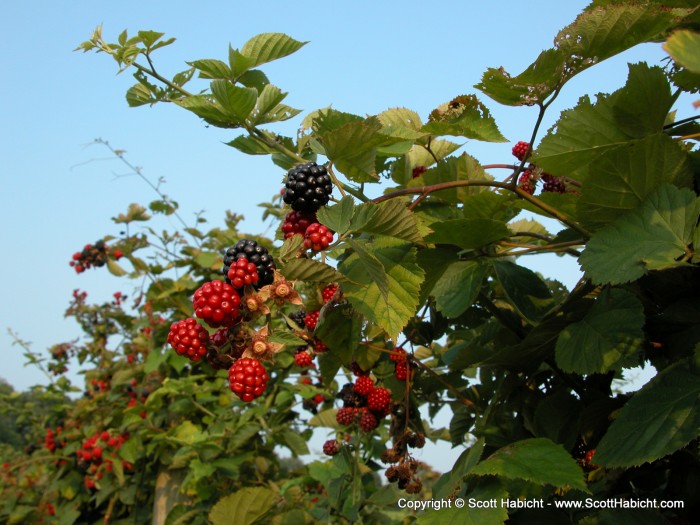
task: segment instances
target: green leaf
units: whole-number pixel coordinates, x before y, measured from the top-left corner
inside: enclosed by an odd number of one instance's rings
[[[126,98],[127,102],[130,107],[136,107],[157,102],[157,99],[153,97],[151,90],[140,82],[129,88],[126,94]]]
[[[360,239],[354,240],[350,239],[348,243],[358,258],[358,262],[362,267],[363,272],[368,276],[371,282],[375,283],[378,290],[381,294],[384,301],[388,301],[389,287],[388,276],[381,261],[374,256],[371,252],[373,245],[371,240]]]
[[[233,78],[233,74],[229,66],[225,63],[219,60],[213,59],[202,59],[188,62],[188,65],[192,66],[198,70],[200,78],[211,79],[217,79],[230,80]]]
[[[578,218],[587,228],[596,229],[609,224],[629,210],[637,207],[654,189],[665,183],[674,183],[679,186],[690,187],[692,183],[692,171],[687,154],[678,143],[666,135],[659,133],[607,152],[590,164],[591,173],[582,188],[581,197],[578,202]]]
[[[205,95],[195,95],[180,99],[173,100],[173,102],[203,119],[208,123],[214,126],[222,128],[235,128],[241,125],[240,119],[231,119],[230,117],[219,104],[210,99],[210,97]]]
[[[134,221],[146,221],[150,220],[151,216],[147,213],[146,208],[136,203],[133,203],[128,206],[127,214],[120,214],[116,217],[111,219],[118,224],[123,223],[127,224]]]
[[[475,261],[459,261],[451,264],[436,283],[430,295],[435,297],[438,311],[449,318],[454,318],[459,316],[473,304],[481,288],[482,283],[488,272],[488,266]]]
[[[450,157],[442,161],[419,177],[414,179],[410,178],[405,182],[408,187],[420,187],[426,185],[433,185],[455,181],[473,181],[480,185],[449,188],[431,193],[431,198],[436,197],[451,203],[463,203],[470,197],[488,191],[488,183],[493,181],[493,177],[486,173],[476,159],[465,153],[457,157]],[[433,164],[432,160],[427,165]],[[435,146],[431,144],[431,150]]]
[[[492,264],[497,278],[510,302],[524,318],[531,322],[538,322],[553,305],[553,300],[551,292],[544,282],[533,271],[509,261],[493,261]]]
[[[269,84],[269,80],[265,74],[260,70],[248,70],[237,78],[238,82],[246,87],[255,88],[258,92],[262,91],[265,85]]]
[[[285,330],[278,330],[273,332],[268,339],[270,342],[292,347],[303,346],[307,345],[306,341],[300,338]]]
[[[238,76],[246,70],[284,57],[292,54],[305,45],[308,42],[300,42],[282,33],[262,33],[253,37],[245,43],[239,53],[246,58],[244,71],[237,67],[233,67],[235,76]]]
[[[589,278],[596,284],[618,284],[634,281],[649,271],[670,268],[683,264],[677,259],[688,255],[700,209],[700,200],[692,191],[664,184],[647,196],[640,206],[624,215],[612,224],[603,228],[593,235],[579,260],[581,266]]]
[[[417,520],[417,525],[502,525],[508,522],[508,509],[500,504],[501,500],[508,498],[508,493],[498,482],[487,482],[481,484],[474,490],[466,495],[467,500],[462,499],[464,507],[458,507],[454,501],[448,508],[443,501],[432,499],[436,503],[440,503],[445,506],[437,510],[426,509],[424,513],[420,514]],[[487,505],[483,508],[478,508],[474,505],[470,505],[470,501]],[[496,502],[495,506],[491,502]]]
[[[676,16],[681,16],[680,12],[674,13],[659,4],[651,5],[636,5],[624,2],[619,5],[607,5],[602,8],[585,10],[573,23],[561,30],[555,39],[555,46],[575,60],[591,60],[590,64],[582,64],[578,72],[643,42],[655,41],[675,23]]]
[[[460,136],[473,139],[492,142],[506,142],[507,140],[500,132],[488,109],[478,99],[475,95],[466,95],[457,97],[451,101],[440,106],[430,114],[430,121],[422,127],[422,131],[437,136],[443,135]]]
[[[318,210],[317,215],[318,221],[332,230],[341,235],[347,232],[350,227],[351,221],[354,211],[354,199],[346,194],[338,203],[331,206],[325,206]]]
[[[469,474],[472,469],[479,461],[483,454],[485,443],[484,437],[482,438],[461,453],[455,462],[452,469],[441,477],[433,488],[434,494],[434,498],[445,498],[454,492],[456,487],[462,484],[463,479]]]
[[[316,336],[326,344],[337,359],[342,363],[349,363],[355,350],[361,341],[362,333],[363,317],[346,304],[328,305],[322,309],[315,332]]]
[[[391,108],[377,115],[377,117],[383,126],[381,130],[382,134],[396,138],[405,139],[411,141],[417,140],[428,134],[421,131],[422,123],[419,115],[415,112],[406,108]]]
[[[338,372],[343,365],[340,359],[330,352],[326,352],[318,356],[319,369],[324,387],[329,387],[331,386]]]
[[[604,373],[624,367],[636,366],[636,355],[641,349],[644,338],[643,328],[645,321],[643,306],[635,296],[623,290],[615,289],[606,289],[599,296],[588,314],[580,321],[570,325],[563,330],[556,343],[556,362],[563,371],[581,374]]]
[[[416,250],[412,244],[397,239],[382,237],[369,242],[366,247],[383,266],[388,284],[388,292],[385,297],[378,285],[367,272],[365,266],[356,252],[339,264],[339,270],[351,281],[343,284],[343,292],[355,309],[362,313],[370,320],[386,331],[393,338],[405,327],[418,305],[418,297],[424,273],[416,261]]]
[[[376,182],[378,178],[375,165],[376,151],[377,146],[392,141],[387,137],[381,134],[381,124],[374,116],[362,121],[349,122],[337,128],[323,134],[320,139],[325,151],[326,156],[334,163],[338,170],[342,172],[351,180],[355,182]]]
[[[594,105],[587,96],[581,98],[574,109],[562,112],[559,121],[542,141],[534,153],[532,161],[549,173],[566,176],[584,182],[591,173],[595,173],[589,164],[608,151],[626,145],[629,141],[662,132],[666,116],[673,103],[668,83],[660,69],[641,64],[629,66],[629,73],[626,85],[611,95],[599,94]]]
[[[110,258],[111,259],[107,259],[107,266],[110,273],[116,276],[123,276],[127,274],[127,271],[122,268],[115,260]]]
[[[418,251],[417,260],[425,274],[425,278],[421,288],[421,294],[418,303],[422,304],[427,300],[435,285],[442,276],[446,269],[454,262],[458,260],[459,248],[452,246],[438,246],[427,249],[422,249]]]
[[[190,445],[201,442],[207,439],[207,434],[198,426],[189,421],[185,421],[171,431],[172,436],[177,442]]]
[[[545,438],[534,438],[514,442],[500,449],[472,469],[470,474],[485,476],[491,475],[498,476],[508,479],[522,479],[526,481],[542,485],[552,485],[556,487],[568,486],[577,489],[588,492],[583,473],[580,467],[567,451],[561,446]]]
[[[259,95],[254,109],[250,117],[250,121],[254,124],[258,125],[267,123],[287,120],[297,115],[300,111],[279,103],[288,95],[278,88],[269,83],[264,86]]]
[[[225,80],[213,80],[210,85],[212,93],[215,99],[220,105],[227,117],[234,122],[243,122],[250,114],[256,104],[258,94],[256,89],[236,86],[229,81]]]
[[[294,259],[301,248],[304,242],[304,237],[301,235],[292,235],[290,238],[286,239],[280,249],[280,253],[278,257],[278,261],[283,267],[287,262],[290,258]]]
[[[325,283],[334,282],[346,282],[345,276],[330,266],[322,262],[310,259],[295,259],[290,261],[280,269],[281,273],[289,280],[298,280],[310,282],[321,282]]]
[[[677,63],[694,73],[700,73],[700,33],[687,30],[680,30],[673,33],[662,47],[670,54]]]
[[[339,428],[340,425],[337,422],[336,417],[337,409],[332,408],[330,409],[324,410],[313,416],[309,421],[309,426],[320,427],[335,428]]]
[[[639,138],[660,132],[665,124],[669,112],[675,100],[671,92],[671,86],[664,70],[659,67],[651,67],[644,63],[628,64],[629,72],[625,87],[621,89],[613,107],[613,111],[618,124],[630,137]]]
[[[391,199],[378,204],[368,202],[356,207],[349,227],[351,231],[381,235],[404,240],[414,243],[421,243],[422,239],[415,216],[407,207],[405,201],[400,199]]]
[[[573,23],[561,30],[555,38],[555,47],[542,52],[533,64],[515,78],[502,69],[491,68],[486,72],[477,88],[499,102],[508,105],[531,105],[544,102],[553,92],[578,73],[602,61],[641,43],[658,40],[674,25],[676,14],[660,5],[607,5],[583,11]]]
[[[399,184],[407,184],[413,181],[413,168],[420,166],[429,167],[443,159],[447,162],[451,162],[452,157],[447,157],[452,153],[458,149],[461,145],[450,141],[442,140],[432,140],[430,143],[430,151],[421,145],[414,145],[403,157],[392,164],[392,179]],[[419,183],[416,185],[423,185]]]
[[[597,447],[594,462],[610,468],[635,466],[661,458],[685,446],[699,435],[700,421],[700,377],[692,372],[682,363],[664,370],[648,383],[624,405]]]
[[[475,249],[510,236],[510,231],[505,223],[499,220],[475,218],[477,219],[457,219],[434,223],[430,226],[434,231],[426,237],[426,241],[436,244],[450,244],[458,246],[465,249]]]
[[[275,503],[275,493],[269,489],[262,487],[248,487],[242,489],[219,500],[210,511],[209,518],[213,525],[251,525],[257,520],[261,518],[272,509]]]
[[[309,449],[306,440],[300,435],[290,430],[288,430],[281,433],[281,439],[296,456],[309,454]]]
[[[349,123],[362,123],[365,119],[359,115],[338,111],[332,108],[328,107],[313,112],[306,117],[302,124],[302,130],[313,130],[315,134],[321,136],[331,131],[336,130]]]
[[[544,101],[555,89],[566,81],[564,73],[566,67],[565,58],[559,50],[550,49],[542,52],[531,66],[520,74],[513,77],[502,68],[489,68],[483,75],[481,81],[475,87],[499,103],[512,106],[531,105]]]
[[[228,145],[248,155],[265,155],[273,153],[273,150],[252,137],[248,135],[242,135],[226,143]]]

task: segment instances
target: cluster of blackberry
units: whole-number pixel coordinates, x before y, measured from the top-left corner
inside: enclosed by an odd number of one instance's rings
[[[103,240],[99,240],[93,244],[89,244],[85,245],[82,251],[76,252],[73,255],[69,265],[75,269],[76,273],[81,273],[93,267],[101,267],[106,264],[110,256],[117,260],[123,256],[123,251],[117,250],[111,251],[108,245]]]
[[[256,288],[272,284],[274,277],[274,271],[276,267],[273,259],[266,248],[262,247],[255,241],[248,239],[241,239],[232,247],[226,250],[224,257],[224,265],[222,271],[229,285],[236,276],[237,263],[240,259],[245,258],[247,262],[254,265],[257,270],[257,280],[254,284]],[[233,267],[234,273],[229,275]],[[246,268],[245,273],[251,273]]]
[[[283,197],[284,202],[291,206],[293,210],[308,213],[314,213],[329,202],[333,187],[331,179],[327,172],[325,166],[318,166],[314,161],[294,167],[287,175]]]
[[[390,483],[397,482],[399,488],[406,491],[409,494],[416,494],[422,490],[422,483],[416,475],[420,463],[410,456],[408,451],[408,447],[415,448],[423,448],[425,444],[425,438],[424,434],[407,431],[395,441],[392,448],[385,450],[382,454],[380,459],[385,463],[391,464],[385,472],[385,476]]]
[[[290,206],[293,210],[286,215],[281,226],[281,230],[285,239],[297,234],[304,236],[304,247],[318,253],[328,248],[333,241],[334,232],[317,222],[316,212],[329,202],[333,187],[331,179],[325,166],[318,166],[314,161],[294,167],[288,171],[283,192],[283,201]]]

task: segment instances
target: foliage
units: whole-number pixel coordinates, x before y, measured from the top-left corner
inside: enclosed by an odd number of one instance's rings
[[[242,130],[227,144],[245,154],[269,155],[279,171],[311,161],[325,164],[336,190],[332,203],[315,216],[338,236],[321,254],[305,248],[300,236],[270,239],[242,235],[230,213],[223,228],[182,227],[182,231],[126,235],[109,241],[131,265],[129,269],[110,259],[108,270],[141,283],[128,310],[118,297],[113,304],[91,305],[77,292],[67,314],[81,322],[86,338],[63,348],[87,367],[84,398],[64,401],[33,423],[52,428],[54,447],[11,458],[3,474],[1,518],[12,524],[32,519],[58,523],[230,523],[366,523],[620,523],[641,515],[651,523],[691,523],[697,514],[700,359],[700,226],[700,176],[696,116],[679,119],[673,105],[681,93],[700,89],[696,60],[699,17],[696,2],[595,1],[555,37],[555,43],[518,76],[490,68],[476,87],[498,103],[540,109],[530,137],[530,156],[511,164],[483,165],[460,149],[459,138],[505,141],[487,107],[472,93],[438,105],[425,121],[405,107],[363,117],[325,107],[304,117],[298,137],[281,136],[267,127],[299,115],[259,67],[297,51],[305,44],[280,33],[260,34],[228,53],[228,60],[202,59],[188,62],[189,68],[166,79],[153,68],[154,50],[173,43],[154,31],[120,34],[116,43],[106,43],[100,27],[79,49],[109,54],[138,81],[126,94],[130,106],[170,102],[216,127]],[[270,249],[278,269],[274,284],[244,292],[241,317],[227,333],[227,344],[191,364],[166,346],[169,323],[192,316],[191,294],[206,281],[221,279],[222,253],[245,236]],[[644,41],[664,43],[671,56],[663,65],[630,64],[627,83],[614,93],[585,96],[540,139],[541,118],[572,76]],[[388,415],[371,431],[344,424],[338,407],[355,409],[350,377],[365,372],[392,397]],[[225,369],[242,354],[257,352],[260,348],[271,380],[263,396],[246,405],[229,391]],[[542,499],[545,508],[446,509],[414,513],[396,506],[400,497],[488,500]],[[571,291],[518,264],[519,258],[546,253],[577,258],[585,274]],[[461,451],[451,471],[437,478],[411,455],[426,439],[449,442]],[[562,509],[557,504],[588,499],[683,500],[686,508],[623,511],[585,507]],[[297,456],[306,454],[313,427],[337,436],[335,456],[305,464],[279,459],[278,446]],[[87,438],[106,431],[125,437],[105,468],[75,455]],[[635,366],[653,367],[659,374],[636,393],[617,393],[611,385]],[[148,207],[154,215],[177,213],[177,203],[162,195]],[[115,220],[121,224],[154,219],[136,204]],[[315,357],[318,368],[300,370],[293,357],[300,346]],[[267,215],[284,220],[290,210],[277,198],[265,206]],[[433,417],[445,406],[453,412],[449,429],[433,428]],[[300,324],[298,308],[320,312],[316,327]],[[61,378],[46,390],[63,395],[76,389]],[[551,233],[531,216],[555,219],[561,230]],[[367,185],[381,185],[381,197],[368,198]],[[536,194],[522,181],[524,173],[542,189]],[[321,293],[330,282],[340,286],[328,299]]]

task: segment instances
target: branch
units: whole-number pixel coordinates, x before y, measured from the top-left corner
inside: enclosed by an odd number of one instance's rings
[[[462,180],[460,181],[451,181],[433,185],[410,188],[404,188],[373,199],[371,202],[378,203],[394,198],[401,197],[407,195],[427,195],[438,191],[460,187],[478,186],[483,187],[492,187],[512,191],[525,200],[531,203],[540,209],[581,234],[585,240],[591,237],[591,233],[556,209],[518,187],[508,183],[483,180]]]

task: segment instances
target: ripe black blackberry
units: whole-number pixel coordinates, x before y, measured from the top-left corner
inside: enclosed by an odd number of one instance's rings
[[[230,284],[228,277],[228,273],[232,265],[238,258],[245,257],[251,263],[255,264],[258,272],[258,283],[254,286],[257,288],[267,285],[272,284],[274,277],[275,264],[267,249],[261,246],[255,241],[248,239],[241,239],[232,247],[227,249],[224,255],[224,266],[222,271],[226,278],[226,282]]]
[[[315,162],[311,162],[294,167],[290,170],[287,175],[283,197],[284,202],[292,206],[293,210],[310,213],[313,213],[328,203],[333,188],[332,183],[325,166],[318,166]]]
[[[296,323],[299,328],[303,329],[305,326],[304,320],[306,315],[306,310],[298,310],[289,314],[289,318]]]

